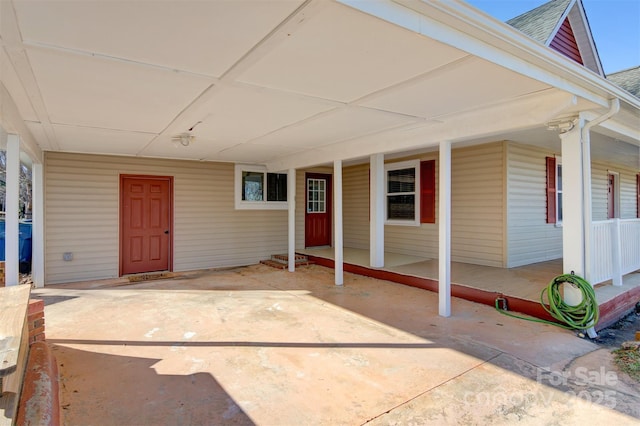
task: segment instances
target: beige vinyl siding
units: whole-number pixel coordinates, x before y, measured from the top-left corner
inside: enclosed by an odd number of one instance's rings
[[[562,228],[553,224],[546,223],[546,158],[555,154],[532,146],[510,142],[507,146],[507,216],[508,254],[507,267],[513,267],[555,259],[562,257]]]
[[[606,165],[599,163],[592,163],[591,172],[592,177],[591,181],[592,187],[592,221],[598,221],[607,220],[608,210],[608,174]]]
[[[503,166],[503,152],[501,142],[468,148],[458,149],[452,151],[452,260],[462,262],[493,266],[502,266],[503,262]],[[344,168],[344,190],[343,197],[345,246],[364,249],[369,248],[369,164]],[[438,257],[438,224],[411,226],[385,225],[385,252],[421,256],[434,259]],[[438,169],[437,153],[429,153],[424,155],[388,160],[386,164],[413,159],[426,160],[436,159]],[[439,173],[436,169],[436,181]]]
[[[452,150],[452,192],[451,225],[452,251],[451,256],[453,261],[499,267],[503,267],[504,231],[503,221],[504,217],[504,168],[503,143],[499,142]]]
[[[369,245],[370,220],[369,211],[369,184],[369,164],[350,167],[345,167],[343,171],[343,232],[344,244],[346,247],[369,250]]]
[[[637,171],[611,164],[599,162],[592,163],[592,194],[593,216],[594,221],[608,220],[608,172],[619,173],[619,205],[620,212],[619,217],[622,219],[636,218],[636,177]]]
[[[640,170],[622,169],[617,169],[620,173],[620,219],[630,219],[637,218],[637,184],[637,177],[636,177]]]
[[[287,212],[282,210],[234,210],[234,164],[161,160],[108,156],[54,153],[48,152],[45,156],[45,279],[48,284],[73,281],[117,277],[119,272],[119,176],[126,174],[174,176],[173,271],[179,271],[252,264],[273,254],[287,251]],[[63,252],[73,252],[73,261],[62,261]]]
[[[508,191],[508,267],[514,267],[558,258],[562,258],[562,226],[546,223],[546,166],[545,157],[554,156],[560,157],[560,153],[549,152],[533,146],[509,142],[507,155]],[[635,186],[635,170],[597,161],[591,164],[592,206],[592,221],[607,220],[608,204],[608,171],[619,173],[621,218],[634,218],[636,214]]]

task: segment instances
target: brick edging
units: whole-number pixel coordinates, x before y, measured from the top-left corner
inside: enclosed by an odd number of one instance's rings
[[[57,362],[48,345],[43,341],[32,343],[30,348],[26,370],[17,413],[16,425],[29,425],[60,426],[60,418],[59,381]]]

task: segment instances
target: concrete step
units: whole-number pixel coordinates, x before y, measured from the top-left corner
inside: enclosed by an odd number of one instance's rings
[[[279,269],[288,269],[288,254],[278,254],[276,255],[272,255],[270,259],[265,260],[261,260],[260,263],[269,266]],[[295,266],[303,266],[312,264],[313,262],[309,261],[306,255],[296,254],[295,257]]]

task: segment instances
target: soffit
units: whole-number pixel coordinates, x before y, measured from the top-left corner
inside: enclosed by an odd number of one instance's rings
[[[329,150],[339,159],[341,146],[353,140],[377,139],[376,149],[392,151],[390,144],[409,135],[417,139],[416,125],[429,131],[440,123],[452,126],[463,116],[463,125],[477,126],[472,113],[499,104],[501,111],[509,111],[509,104],[549,90],[549,85],[440,42],[334,1],[176,2],[2,2],[3,19],[15,18],[16,30],[7,37],[5,26],[2,40],[15,40],[6,46],[15,73],[0,76],[13,97],[19,99],[27,124],[42,149],[49,150],[234,162],[267,163],[281,157]],[[173,145],[172,136],[186,132],[196,137],[188,147]],[[555,114],[554,102],[539,104]],[[508,114],[495,118],[506,122],[512,118]],[[43,105],[30,112],[29,105]],[[537,110],[534,117],[546,117]]]

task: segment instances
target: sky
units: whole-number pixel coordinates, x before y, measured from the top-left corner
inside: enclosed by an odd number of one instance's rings
[[[640,0],[582,0],[596,46],[605,74],[623,70],[640,65]],[[547,2],[547,0],[464,0],[469,4],[500,20],[505,21],[537,7]]]

